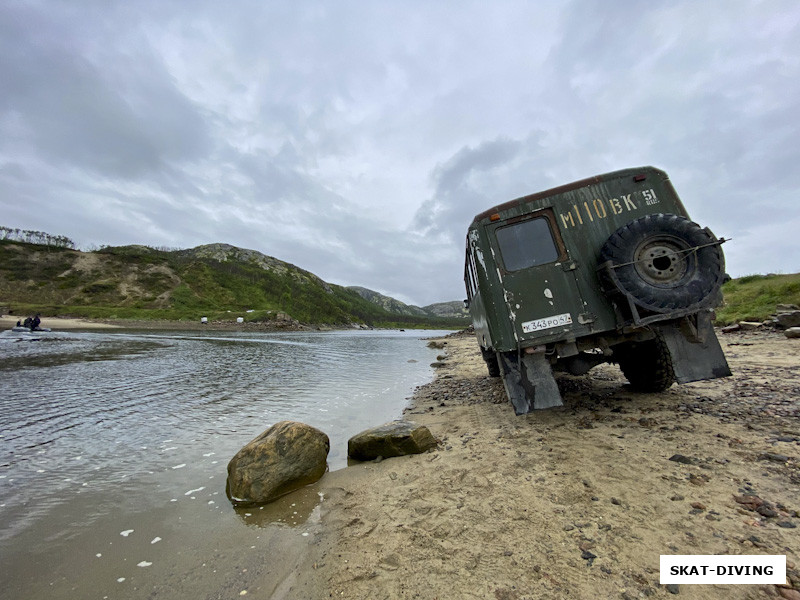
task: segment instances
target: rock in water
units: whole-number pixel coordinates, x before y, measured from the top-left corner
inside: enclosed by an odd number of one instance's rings
[[[330,448],[329,437],[323,432],[301,422],[283,421],[274,425],[243,447],[229,462],[226,492],[230,500],[236,505],[260,504],[267,503],[287,493],[319,480],[327,469],[327,456]]]
[[[439,444],[427,427],[408,421],[394,421],[362,432],[352,437],[348,442],[348,456],[357,460],[370,460],[380,457],[386,458],[421,453]]]

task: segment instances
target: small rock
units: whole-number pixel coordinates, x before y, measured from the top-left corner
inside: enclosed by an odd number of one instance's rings
[[[362,432],[352,437],[348,442],[348,456],[357,460],[372,460],[379,456],[387,458],[412,454],[418,454],[436,446],[438,442],[426,427],[409,421],[394,421]]]
[[[679,494],[676,494],[671,497],[670,498],[671,501],[682,501],[685,499],[684,496],[683,496]]]
[[[582,559],[589,560],[593,560],[598,557],[590,551],[588,550],[583,550],[581,555]]]
[[[740,496],[734,496],[734,500],[739,504],[748,509],[753,511],[761,505],[763,501],[760,497],[753,495],[744,495]]]
[[[780,521],[775,524],[779,527],[792,529],[797,527],[797,526],[794,522],[786,520],[787,521]]]
[[[800,600],[800,591],[788,588],[777,588],[779,594],[786,600]]]
[[[795,338],[800,338],[800,327],[792,327],[784,331],[784,335],[788,338],[792,339]]]
[[[698,459],[696,459],[679,454],[675,454],[667,460],[683,464],[687,464],[691,465],[696,463]]]
[[[750,331],[763,328],[763,324],[761,322],[741,321],[738,323],[742,331]]]
[[[785,463],[789,461],[789,457],[785,455],[772,453],[763,453],[759,455],[759,460],[766,460],[774,462]]]
[[[768,518],[777,517],[778,513],[776,510],[766,503],[756,508],[756,512],[761,515]]]
[[[695,509],[703,511],[704,510],[706,510],[707,506],[700,502],[692,502],[690,506]]]
[[[776,309],[776,313],[790,312],[793,311],[800,310],[800,306],[793,304],[785,304],[777,304]]]
[[[666,584],[666,589],[670,594],[677,595],[680,593],[679,586],[678,584]]]
[[[741,326],[737,323],[721,328],[721,332],[726,334],[728,333],[732,333],[740,330]]]

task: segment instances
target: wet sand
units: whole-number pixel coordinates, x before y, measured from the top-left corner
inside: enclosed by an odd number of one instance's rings
[[[799,598],[800,578],[800,342],[776,333],[746,333],[720,336],[734,374],[731,378],[672,387],[660,395],[631,392],[616,366],[600,366],[585,377],[559,376],[565,407],[517,417],[506,400],[500,380],[489,378],[473,337],[450,337],[445,348],[447,357],[434,382],[418,389],[406,416],[428,426],[441,441],[440,448],[425,454],[360,464],[326,475],[315,487],[324,494],[321,528],[306,562],[283,598],[488,598],[506,600],[537,598],[667,598],[674,594],[701,599]],[[786,554],[792,589],[773,586],[697,585],[667,589],[659,584],[660,554]],[[764,503],[757,513],[755,503],[743,503],[743,496],[756,496]]]

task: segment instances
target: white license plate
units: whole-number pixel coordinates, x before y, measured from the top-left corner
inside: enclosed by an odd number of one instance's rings
[[[522,323],[522,329],[524,333],[530,333],[534,332],[572,324],[572,318],[570,313],[566,313],[558,315],[530,321]]]

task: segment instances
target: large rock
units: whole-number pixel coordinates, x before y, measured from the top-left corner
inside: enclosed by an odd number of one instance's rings
[[[274,425],[243,447],[229,462],[226,491],[230,500],[236,505],[259,504],[267,503],[283,495],[320,479],[327,469],[327,456],[330,448],[329,437],[323,432],[301,422],[283,421]]]
[[[782,312],[778,312],[775,319],[781,327],[786,328],[796,327],[800,326],[800,310],[794,310],[796,311]]]
[[[370,460],[380,457],[386,458],[421,453],[439,444],[427,427],[409,421],[394,421],[362,432],[352,437],[348,442],[348,456],[357,460]]]
[[[784,332],[785,336],[790,339],[795,338],[800,338],[800,327],[791,327],[793,328],[786,329]]]

